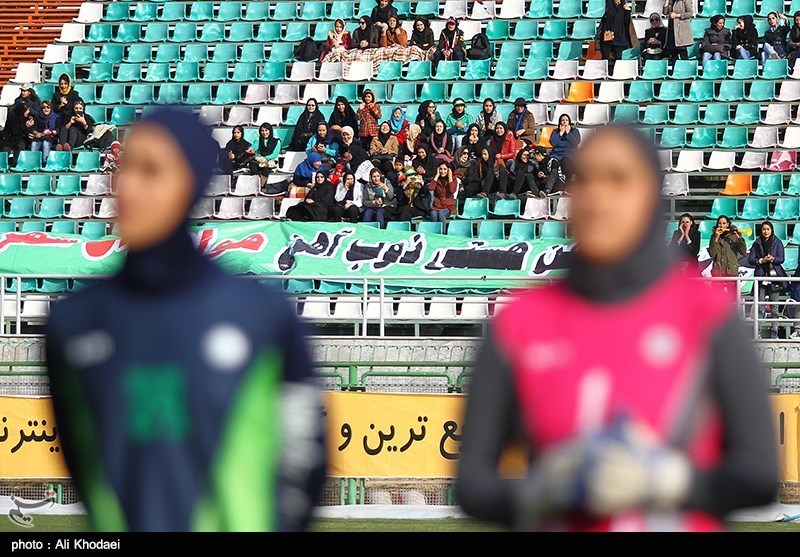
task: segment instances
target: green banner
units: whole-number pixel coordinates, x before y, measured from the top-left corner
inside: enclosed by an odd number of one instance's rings
[[[453,286],[499,288],[502,283],[481,281],[481,277],[541,277],[557,274],[564,268],[564,256],[572,247],[561,241],[552,239],[528,241],[470,239],[445,235],[375,229],[369,226],[340,223],[299,223],[283,221],[279,222],[223,223],[191,229],[195,242],[203,253],[234,274],[241,274],[328,277],[394,277],[386,284],[418,286],[428,277],[462,278]],[[125,246],[119,238],[108,236],[98,241],[89,241],[79,235],[38,232],[0,234],[0,273],[14,274],[79,276],[113,274],[124,261]],[[431,281],[426,287],[448,288],[447,281]]]

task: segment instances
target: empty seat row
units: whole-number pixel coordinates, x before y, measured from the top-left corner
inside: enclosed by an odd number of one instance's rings
[[[62,174],[56,177],[45,174],[31,174],[26,176],[19,173],[17,174],[0,174],[0,196],[4,197],[21,195],[36,196],[73,196],[82,194],[89,196],[103,196],[111,193],[111,184],[110,175],[92,174],[88,176],[85,186],[82,187],[81,181],[82,176],[78,174]]]
[[[21,221],[7,220],[0,220],[0,234],[11,232],[48,232],[52,234],[79,234],[90,240],[96,240],[105,236],[109,233],[110,227],[108,221],[90,221],[80,222],[72,220],[37,221],[25,220]]]
[[[108,219],[117,217],[117,199],[112,197],[103,197],[98,205],[93,197],[72,198],[54,197],[40,199],[19,197],[4,199],[3,217],[11,219],[36,218],[43,219],[66,218],[75,219],[96,218]]]
[[[459,300],[455,297],[442,296],[438,297],[402,296],[397,300],[397,310],[394,309],[395,303],[391,297],[385,298],[382,309],[379,296],[371,296],[367,300],[365,309],[363,298],[354,296],[308,296],[298,300],[298,312],[304,318],[310,320],[318,320],[351,321],[365,317],[369,320],[377,320],[382,318],[386,320],[447,320],[468,322],[475,320],[488,319],[491,310],[495,311],[510,301],[510,297],[499,297],[491,301],[487,296],[472,296]]]

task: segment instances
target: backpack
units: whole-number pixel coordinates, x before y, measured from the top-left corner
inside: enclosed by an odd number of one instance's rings
[[[468,58],[475,60],[483,60],[491,58],[491,45],[487,36],[483,33],[478,33],[471,39],[471,47],[468,53]]]
[[[317,61],[320,55],[320,47],[311,37],[307,37],[297,44],[294,50],[294,58],[299,61]]]

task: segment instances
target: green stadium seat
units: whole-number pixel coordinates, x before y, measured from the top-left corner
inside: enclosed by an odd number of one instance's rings
[[[691,19],[690,24],[692,32],[693,37],[695,41],[701,40],[704,35],[706,29],[710,26],[710,22],[706,19]]]
[[[553,58],[553,41],[536,41],[531,43],[528,56],[527,61],[534,60],[549,60]],[[504,53],[501,48],[501,58]]]
[[[766,19],[762,20],[757,18],[754,22],[755,27],[759,37],[763,37],[769,27],[768,21]],[[790,12],[793,13],[795,12]]]
[[[12,198],[4,216],[8,218],[29,218],[33,217],[34,209],[34,198]]]
[[[115,64],[122,62],[124,55],[124,46],[116,44],[104,44],[101,48],[99,56],[97,58],[97,62]]]
[[[541,226],[540,239],[567,239],[566,224],[567,223],[558,221],[544,221]]]
[[[464,75],[462,79],[472,81],[484,81],[490,78],[489,77],[491,68],[491,59],[484,60],[468,60],[466,66]]]
[[[752,15],[756,13],[756,0],[732,0],[731,7],[728,13],[734,19],[744,15]]]
[[[92,105],[88,106],[85,106],[85,113],[90,115],[94,120],[96,124],[107,123],[107,111],[105,106],[99,105]]]
[[[703,66],[702,79],[717,80],[727,79],[728,74],[728,60],[710,60]],[[692,61],[693,64],[696,63]]]
[[[638,60],[641,56],[641,48],[638,46],[632,48],[626,49],[622,51],[621,60]]]
[[[145,105],[153,103],[154,99],[154,88],[152,84],[141,84],[137,83],[137,84],[132,85],[128,94],[127,103],[134,105]]]
[[[78,154],[72,169],[73,172],[82,173],[93,173],[98,171],[100,167],[100,152],[96,151],[80,151]]]
[[[515,24],[513,33],[509,36],[510,28],[508,21],[494,19],[488,21],[486,34],[489,41],[504,41],[510,38],[516,41],[523,41],[537,38],[539,34],[538,31],[539,22],[532,20],[518,20]],[[491,30],[491,36],[488,35]]]
[[[0,173],[4,173],[9,171],[9,161],[8,163],[9,153],[2,150],[0,153]],[[0,196],[2,193],[0,190]]]
[[[21,222],[20,232],[24,233],[37,232],[45,232],[46,228],[46,222],[28,221]],[[36,287],[36,279],[23,279],[23,284],[30,282],[29,286],[23,286],[23,291],[33,291]],[[12,290],[16,287],[12,286]]]
[[[241,88],[239,84],[222,84],[217,87],[216,95],[211,104],[220,105],[233,105],[238,104],[241,100]]]
[[[401,231],[411,231],[411,221],[390,221],[386,223],[386,230]]]
[[[77,224],[73,221],[58,220],[53,222],[51,229],[52,234],[77,234]]]
[[[347,22],[348,21],[355,19],[355,3],[351,1],[341,0],[335,0],[331,6],[330,15],[326,18],[333,21],[337,19],[341,19]],[[325,17],[315,18],[318,19],[322,19]]]
[[[576,19],[582,17],[582,4],[581,0],[559,0],[557,11],[556,9],[555,17],[565,19]]]
[[[446,99],[449,102],[453,102],[456,98],[460,98],[470,104],[476,100],[475,83],[455,83],[450,86]]]
[[[202,1],[200,2],[192,2],[191,5],[190,11],[186,19],[190,21],[210,21],[214,19],[214,15],[213,11],[215,3],[207,1]]]
[[[277,43],[271,45],[269,57],[269,62],[284,62],[282,63],[291,62],[294,58],[294,45],[287,43]],[[413,65],[413,62],[409,63]]]
[[[448,223],[446,235],[451,236],[467,238],[474,238],[473,225],[472,220],[456,220]],[[469,202],[469,199],[465,200]]]
[[[586,5],[583,16],[586,18],[595,19],[600,19],[603,15],[605,11],[605,4],[604,0],[589,0]]]
[[[573,23],[572,31],[569,36],[575,40],[593,40],[596,35],[597,29],[596,21],[590,20],[578,20]]]
[[[439,4],[438,0],[419,0],[413,4],[412,9],[413,16],[426,16],[437,17],[439,14]]]
[[[88,76],[84,79],[89,82],[107,82],[112,80],[113,63],[95,62],[90,67]]]
[[[756,79],[758,71],[758,59],[752,59],[747,60],[741,59],[737,59],[734,64],[734,70],[731,79],[738,80],[749,80]]]
[[[296,18],[297,14],[298,4],[291,2],[278,2],[274,4],[274,11],[271,19],[277,21],[288,21]]]
[[[218,4],[219,6],[218,12],[215,18],[216,21],[229,22],[236,21],[242,18],[242,2],[235,0],[227,0]]]
[[[653,125],[663,125],[667,123],[669,119],[669,105],[661,104],[650,104],[645,107],[645,111],[642,120],[642,124]]]
[[[563,20],[547,20],[540,36],[541,39],[559,41],[568,37],[567,28],[567,22]]]
[[[561,41],[559,44],[558,52],[555,60],[578,60],[581,58],[583,51],[583,45],[582,41]]]
[[[772,101],[775,96],[775,83],[772,81],[755,81],[751,83],[749,91],[745,97],[745,100],[752,102],[757,102]]]
[[[341,96],[345,97],[349,102],[354,103],[360,102],[360,98],[358,94],[358,85],[351,83],[340,83],[335,85],[332,97],[334,98]],[[410,111],[409,114],[413,114]]]
[[[259,80],[266,82],[277,82],[284,81],[286,77],[286,64],[283,62],[269,61],[265,61],[262,66],[262,71]]]
[[[104,16],[103,17],[103,21],[110,22],[119,22],[128,20],[130,16],[130,5],[126,3],[107,3]]]
[[[727,149],[741,149],[747,147],[748,137],[748,128],[735,126],[726,126],[723,132],[722,138],[719,144],[719,147]]]
[[[787,78],[789,70],[787,59],[767,59],[763,65],[760,78],[767,80],[779,80]]]
[[[650,60],[646,60],[640,78],[644,80],[662,80],[667,77],[668,67],[668,59],[660,60]]]
[[[629,92],[626,98],[626,102],[633,103],[641,103],[652,102],[654,98],[653,91],[653,81],[635,81],[630,84]]]
[[[107,43],[111,41],[113,28],[111,24],[101,24],[95,23],[90,25],[88,35],[87,33],[86,42],[93,43]]]
[[[767,219],[769,216],[769,199],[764,199],[749,198],[745,199],[741,213],[739,214],[739,218],[746,220],[751,220],[753,221]]]
[[[784,0],[762,0],[758,13],[758,17],[766,18],[770,12],[782,13],[786,13],[785,5]],[[788,13],[795,13],[791,9]]]
[[[161,63],[151,62],[147,67],[146,74],[143,80],[152,83],[165,82],[170,80],[170,64],[166,63]]]
[[[674,149],[686,147],[686,129],[682,127],[668,127],[663,128],[659,145],[660,148],[665,149]]]
[[[64,172],[69,171],[71,164],[71,151],[61,151],[51,150],[48,156],[43,170],[47,172]]]
[[[737,213],[737,201],[735,197],[718,197],[713,200],[711,212],[705,216],[708,217],[706,218],[715,220],[721,216],[727,216],[732,219]]]
[[[486,240],[505,240],[504,222],[500,221],[482,221],[478,228],[478,238]]]
[[[94,54],[95,48],[93,45],[77,45],[72,47],[70,54],[70,63],[78,65],[84,65],[91,64],[96,59]]]
[[[46,219],[61,218],[64,214],[64,199],[59,197],[55,198],[46,198],[41,200],[38,211],[34,215],[38,218]]]
[[[152,61],[159,63],[174,63],[178,60],[179,64],[181,60],[180,45],[176,44],[159,44],[156,49],[156,54]],[[187,45],[185,54],[188,55],[192,49],[192,47],[206,47],[206,45]]]
[[[161,14],[157,19],[161,21],[170,22],[176,22],[181,21],[186,18],[186,3],[184,2],[171,1],[164,4]]]
[[[73,87],[79,96],[85,103],[90,104],[96,102],[96,97],[95,92],[96,86],[93,84],[77,84]],[[48,98],[52,98],[51,94]],[[87,105],[86,108],[90,108]]]
[[[689,80],[696,79],[698,75],[698,65],[696,61],[692,60],[676,60],[673,66],[673,70],[669,78],[679,80]]]
[[[699,105],[695,104],[677,104],[674,115],[672,119],[672,124],[679,125],[684,125],[695,124],[700,121],[699,112]]]
[[[445,83],[429,82],[425,82],[422,86],[419,94],[416,99],[418,102],[422,102],[426,100],[430,100],[436,103],[444,102],[446,96],[445,91]]]
[[[200,81],[207,82],[217,82],[226,81],[228,78],[228,64],[225,62],[210,62],[205,64],[203,76],[200,79]]]
[[[714,83],[710,82],[697,81],[693,81],[690,86],[689,93],[687,100],[691,102],[708,102],[714,99]],[[727,82],[723,82],[724,85]],[[717,100],[723,100],[722,98]]]
[[[410,81],[425,81],[431,79],[432,67],[431,61],[411,61],[408,63],[406,75],[403,79]]]
[[[59,293],[64,292],[68,290],[68,281],[65,279],[42,279],[40,286],[36,287],[36,292],[43,293]]]
[[[238,62],[259,63],[264,62],[265,54],[264,44],[254,42],[243,44],[238,58]]]
[[[800,173],[791,173],[787,187],[787,189],[782,193],[785,195],[800,196]],[[796,231],[795,235],[800,234],[800,229],[796,226]],[[2,185],[0,185],[0,194],[2,194]],[[0,174],[0,179],[4,178]]]
[[[217,63],[222,63],[226,64],[235,62],[237,55],[237,45],[233,44],[218,44],[214,46],[213,55],[210,62]]]
[[[390,102],[394,104],[403,104],[416,101],[416,84],[412,83],[401,83],[394,83],[391,89],[391,93],[389,99]]]
[[[385,61],[380,63],[375,79],[381,81],[395,81],[401,79],[402,75],[402,62],[398,61]]]
[[[125,63],[149,63],[152,59],[152,46],[148,44],[138,43],[130,45],[124,59]]]
[[[705,106],[705,112],[703,118],[702,123],[706,125],[718,125],[727,124],[730,119],[730,105],[718,103],[710,103]]]
[[[127,126],[135,122],[136,108],[131,106],[115,106],[112,111],[110,123],[118,126]]]
[[[15,167],[13,168],[14,172],[36,172],[42,170],[42,153],[39,151],[29,151],[23,150],[18,153]]]
[[[521,60],[525,58],[524,49],[525,43],[508,41],[503,43],[502,43],[498,60]],[[552,43],[549,42],[544,45],[550,45],[550,48],[547,53],[546,59],[548,59],[552,56]],[[530,58],[539,59],[545,59],[545,57],[537,56],[535,52],[531,51]],[[540,42],[534,42],[531,47],[533,50],[534,46],[544,44]]]
[[[280,40],[282,31],[282,26],[280,22],[261,22],[254,40],[264,43],[272,43]]]
[[[255,22],[260,21],[264,21],[269,19],[269,3],[261,1],[251,1],[247,3],[243,19],[247,21],[251,21]]]
[[[130,44],[138,42],[141,40],[141,25],[134,23],[121,23],[117,28],[117,30],[112,40],[117,43]]]
[[[526,62],[525,69],[522,74],[521,79],[529,81],[539,81],[547,79],[549,70],[549,61],[542,59],[528,59]]]
[[[760,104],[745,103],[741,103],[737,105],[734,118],[731,122],[737,125],[751,125],[759,123],[761,118],[760,108]]]
[[[305,294],[314,292],[314,284],[313,280],[301,279],[287,279],[284,283],[284,291],[291,294]]]
[[[60,174],[56,181],[56,186],[53,191],[53,195],[67,197],[79,195],[81,190],[81,183],[80,176],[75,174]]]
[[[158,23],[151,23],[145,26],[145,33],[141,40],[146,43],[162,43],[169,40],[169,23],[160,22]]]
[[[107,235],[107,223],[103,221],[87,221],[89,222],[84,222],[81,228],[81,235],[91,240],[98,240]]]
[[[24,195],[33,196],[46,196],[51,194],[51,176],[44,174],[33,174],[29,176],[25,186],[21,193]],[[69,160],[68,158],[66,170],[69,170]]]
[[[772,215],[770,217],[771,220],[779,221],[796,220],[800,217],[800,199],[793,197],[781,197],[777,199]]]
[[[693,130],[692,136],[687,146],[693,149],[707,149],[716,146],[717,140],[717,128],[713,127],[695,127]]]
[[[195,62],[179,61],[176,66],[176,71],[174,81],[179,82],[193,82],[199,80],[199,63]]]
[[[656,128],[652,127],[640,127],[636,130],[649,142],[655,144],[656,142]]]
[[[483,99],[490,98],[500,100],[504,99],[505,83],[487,82],[483,82],[480,87],[479,93],[476,97],[476,102],[482,103]],[[482,104],[479,104],[468,107],[467,111],[475,117],[482,109]],[[516,82],[520,85],[528,88],[524,90],[531,92],[529,98],[533,98],[533,83]]]
[[[59,79],[61,74],[65,73],[69,75],[74,82],[76,77],[75,72],[75,65],[70,63],[55,63],[52,68],[50,76],[46,82],[56,84]]]
[[[183,102],[182,85],[175,83],[169,83],[159,85],[159,91],[155,101],[156,104],[167,105],[175,105]]]
[[[512,222],[508,238],[511,241],[517,242],[534,241],[536,238],[536,225],[532,222]]]
[[[137,82],[142,80],[142,69],[141,64],[135,63],[123,63],[118,66],[116,79],[114,81],[125,82]]]
[[[306,22],[288,22],[286,25],[286,29],[284,35],[283,40],[289,42],[298,42],[310,36],[310,25]]]
[[[491,79],[499,81],[513,82],[520,78],[519,60],[515,59],[505,59],[501,58],[496,61],[494,75],[491,76]]]
[[[328,33],[333,29],[335,23],[327,21],[317,23],[314,28],[313,40],[322,42],[326,41],[328,37]]]
[[[433,79],[444,81],[451,81],[458,80],[460,77],[461,61],[451,61],[443,60],[438,62],[436,74]]]
[[[486,219],[489,212],[489,203],[488,198],[482,197],[478,197],[474,198],[467,198],[464,202],[461,213],[457,215],[457,218],[466,219]]]
[[[180,22],[175,24],[172,35],[168,38],[171,43],[186,44],[195,42],[197,39],[197,25],[192,22]]]
[[[283,123],[287,126],[295,126],[300,115],[304,111],[304,107],[301,105],[290,105],[289,107]]]
[[[614,116],[614,122],[624,124],[635,124],[639,123],[639,106],[636,104],[617,104],[613,106]]]
[[[669,102],[675,102],[684,100],[684,82],[670,82],[662,82],[659,88],[659,91],[655,98],[660,101]]]
[[[256,63],[242,62],[235,63],[233,74],[231,80],[235,82],[248,82],[255,81],[257,77],[257,73],[258,69]]]
[[[706,20],[716,15],[726,15],[726,0],[705,0],[702,4],[702,8],[697,16]],[[706,22],[708,27],[708,22]]]
[[[756,188],[752,191],[752,195],[759,196],[780,196],[783,188],[783,177],[779,174],[762,174],[757,177]]]
[[[217,43],[225,41],[225,24],[218,22],[207,22],[202,25],[198,39],[200,42],[211,43]]]
[[[22,176],[18,174],[0,174],[0,196],[14,196],[21,193]]]
[[[303,2],[300,14],[298,19],[305,21],[314,22],[326,19],[326,6],[324,2]],[[351,17],[346,19],[352,19],[352,14]]]
[[[393,2],[393,6],[398,10],[398,14],[402,17],[408,18],[411,14],[411,5],[410,1],[397,1]]]
[[[521,203],[519,199],[514,200],[506,199],[497,199],[493,209],[489,212],[492,216],[504,218],[506,217],[513,218],[518,218],[521,212]]]
[[[793,272],[798,266],[798,247],[785,247],[785,258],[783,266],[787,272]]]
[[[538,0],[535,2],[531,2],[528,12],[526,14],[526,18],[535,19],[548,19],[554,16],[553,0]]]
[[[424,234],[443,234],[443,224],[440,222],[426,221],[422,221],[417,224],[417,231]]]

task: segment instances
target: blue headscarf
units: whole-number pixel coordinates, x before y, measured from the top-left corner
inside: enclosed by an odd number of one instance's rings
[[[322,160],[322,155],[316,152],[312,151],[305,160],[298,165],[294,174],[310,181],[312,180],[314,175],[318,170],[313,165],[313,164]]]
[[[395,106],[392,110],[390,120],[389,120],[391,131],[394,133],[398,133],[402,130],[403,124],[405,120],[405,111],[399,106]],[[401,112],[401,116],[398,120],[394,116],[394,112],[399,109]]]

